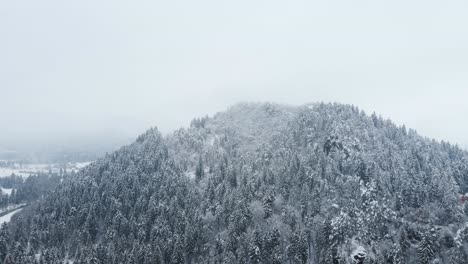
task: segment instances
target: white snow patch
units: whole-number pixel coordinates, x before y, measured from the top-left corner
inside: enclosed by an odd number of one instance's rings
[[[29,176],[29,173],[22,172],[21,170],[14,168],[0,168],[0,177],[8,177],[14,174],[18,176],[26,177]]]
[[[349,257],[351,258],[353,264],[354,263],[360,263],[366,258],[367,254],[366,249],[357,241],[353,238],[351,241],[351,245],[354,249],[350,255]]]
[[[186,174],[185,175],[190,179],[194,179],[195,177],[195,171],[188,171],[184,173]]]
[[[9,205],[6,207],[0,209],[0,214],[4,213],[4,212],[17,209],[26,205],[27,204],[21,203],[23,204],[19,204]]]
[[[53,173],[59,173],[61,168],[63,168],[63,165],[57,164],[20,164],[16,163],[12,166],[7,168],[0,168],[0,177],[8,177],[14,174],[18,176],[24,177],[28,177],[31,175],[39,173],[47,173],[50,171]],[[70,163],[66,164],[65,169],[68,171],[77,171],[89,165],[92,162],[90,161],[84,162]]]
[[[209,146],[214,146],[216,142],[219,142],[219,136],[216,134],[215,134],[211,136],[208,141]]]
[[[58,168],[54,168],[52,164],[27,164],[20,166],[19,164],[15,164],[15,166],[6,168],[0,168],[0,177],[6,177],[10,176],[14,174],[18,176],[27,177],[33,174],[41,172],[47,172],[51,169],[54,173],[55,172],[59,170]]]
[[[352,253],[353,256],[361,256],[365,257],[367,255],[366,252],[365,248],[361,246],[357,246],[355,250]]]
[[[11,194],[13,190],[12,188],[2,188],[4,187],[0,188],[1,189],[1,193],[5,195],[11,195]]]
[[[80,169],[85,167],[89,165],[90,163],[91,165],[91,161],[87,162],[77,162],[75,165],[76,168]]]
[[[458,231],[457,229],[456,236],[454,238],[455,242],[457,245],[457,246],[461,247],[462,245],[463,238],[462,237],[463,234],[468,227],[468,222],[466,222]]]
[[[353,262],[354,263],[358,263],[366,258],[367,254],[365,248],[361,246],[357,246],[353,251],[350,256]]]
[[[13,215],[22,210],[22,208],[18,209],[10,213],[0,217],[0,225],[4,224],[2,223],[6,223],[10,222]]]
[[[209,140],[209,145],[212,146],[214,146],[216,139],[217,138],[213,137]]]

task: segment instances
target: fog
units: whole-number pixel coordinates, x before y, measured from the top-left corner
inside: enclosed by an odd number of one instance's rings
[[[463,145],[468,145],[468,35],[468,4],[467,0],[363,1],[243,1],[93,1],[26,0],[0,2],[0,144],[40,144],[44,142],[76,143],[78,139],[89,142],[115,140],[121,142],[133,137],[154,125],[165,133],[186,125],[195,117],[214,114],[239,101],[268,101],[296,105],[317,101],[349,103],[415,129],[422,135]]]

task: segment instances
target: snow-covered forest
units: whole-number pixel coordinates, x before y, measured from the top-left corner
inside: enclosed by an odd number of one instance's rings
[[[19,212],[8,225],[3,225],[0,232],[0,260],[4,263],[240,263],[387,263],[391,264],[468,263],[468,211],[463,194],[468,192],[468,153],[453,145],[424,138],[413,130],[397,125],[374,114],[369,116],[354,106],[320,103],[294,107],[273,104],[243,103],[210,117],[194,119],[190,126],[164,136],[155,128],[149,129],[133,143],[94,162],[72,177],[66,177],[53,192]]]

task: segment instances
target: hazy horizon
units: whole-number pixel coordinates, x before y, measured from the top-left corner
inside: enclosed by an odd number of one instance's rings
[[[28,1],[6,1],[0,4],[0,33],[3,37],[0,47],[0,114],[1,118],[0,145],[30,144],[75,143],[77,139],[90,142],[97,139],[123,141],[128,140],[154,126],[166,133],[189,124],[191,119],[215,113],[241,101],[265,101],[294,105],[323,101],[352,104],[369,113],[375,112],[401,125],[416,129],[421,135],[463,146],[468,146],[468,125],[465,118],[468,114],[468,15],[468,2],[459,0],[440,1],[342,1],[328,2],[288,1],[287,5],[281,1],[239,1],[233,2],[211,1],[183,1],[171,2],[143,1],[128,3],[124,1],[91,1],[65,2],[56,0]]]

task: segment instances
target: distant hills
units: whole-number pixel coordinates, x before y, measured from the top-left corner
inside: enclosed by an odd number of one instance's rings
[[[118,138],[112,137],[97,137],[95,138],[87,138],[81,139],[75,138],[71,138],[67,140],[56,140],[50,139],[41,143],[28,141],[20,142],[0,142],[0,160],[10,160],[21,161],[25,163],[56,163],[79,162],[94,160],[105,155],[105,153],[114,151],[124,144],[127,144],[133,140],[125,137]]]

